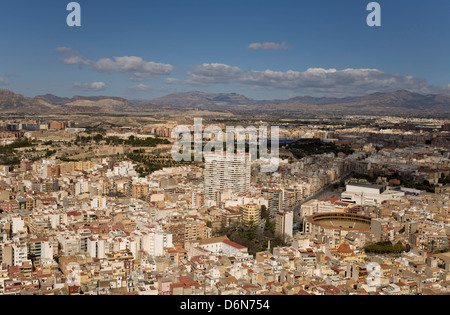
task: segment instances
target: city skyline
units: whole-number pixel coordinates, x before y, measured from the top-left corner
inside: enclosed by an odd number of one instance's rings
[[[223,299],[229,299],[228,309],[254,309],[243,300],[258,299],[268,309],[277,309],[275,296],[312,295],[447,295],[450,291],[449,215],[450,195],[450,121],[446,119],[346,116],[322,120],[298,119],[296,123],[280,123],[280,135],[288,140],[279,150],[280,163],[275,172],[262,172],[257,162],[237,155],[232,159],[216,156],[200,161],[174,161],[170,150],[178,138],[171,132],[182,118],[159,120],[147,116],[137,117],[132,127],[130,117],[113,116],[113,125],[106,115],[94,117],[95,125],[89,125],[90,115],[52,115],[35,118],[12,118],[9,114],[0,120],[1,149],[0,174],[0,295],[103,295],[188,296],[190,309],[198,309],[208,297],[215,297],[210,310],[224,308]],[[235,125],[250,120],[244,116],[235,116]],[[189,306],[179,302],[169,306],[185,310]],[[205,122],[205,131],[216,127]],[[266,124],[255,117],[252,123]],[[195,124],[185,126],[190,130],[196,130]]]
[[[76,95],[98,95],[119,96],[131,99],[149,99],[176,92],[199,90],[214,93],[238,93],[254,99],[284,99],[301,95],[342,97],[404,89],[421,93],[449,94],[450,72],[448,33],[450,24],[447,18],[450,6],[446,1],[435,1],[433,5],[410,0],[407,5],[379,0],[382,10],[382,27],[369,27],[366,23],[367,3],[359,1],[336,2],[323,0],[314,3],[293,1],[249,1],[205,2],[160,1],[151,3],[136,0],[133,6],[114,1],[78,1],[81,7],[81,27],[70,27],[66,25],[67,4],[55,1],[43,1],[25,4],[21,1],[8,1],[0,13],[2,39],[8,43],[0,52],[1,61],[0,88],[9,89],[29,97],[49,93],[64,97]]]

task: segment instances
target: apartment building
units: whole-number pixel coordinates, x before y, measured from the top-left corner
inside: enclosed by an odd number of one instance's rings
[[[213,154],[205,155],[204,183],[205,193],[210,199],[216,200],[216,192],[222,192],[229,190],[234,193],[246,193],[250,187],[251,163],[248,155],[238,156],[237,155],[231,156],[221,156]]]
[[[292,239],[293,235],[293,212],[291,211],[286,212],[280,211],[276,213],[275,218],[275,235],[276,235],[282,238],[283,240]]]
[[[258,226],[261,224],[261,206],[252,202],[250,203],[245,205],[241,205],[240,208],[241,218],[242,222],[244,225],[248,225],[252,223]]]

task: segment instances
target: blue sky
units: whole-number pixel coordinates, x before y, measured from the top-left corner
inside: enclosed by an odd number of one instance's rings
[[[368,0],[318,0],[312,1],[290,0],[230,0],[224,1],[206,0],[80,0],[82,27],[69,27],[66,23],[68,1],[54,0],[31,1],[3,0],[0,5],[0,88],[6,88],[30,97],[46,93],[69,97],[76,95],[103,95],[120,96],[132,99],[148,99],[175,92],[198,90],[208,92],[235,92],[257,99],[287,98],[299,95],[330,96],[360,95],[375,92],[385,92],[402,88],[423,93],[450,93],[450,0],[417,1],[397,0],[377,1],[381,6],[381,27],[369,27],[366,23]]]

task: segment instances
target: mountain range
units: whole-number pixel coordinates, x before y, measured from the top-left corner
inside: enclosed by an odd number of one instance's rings
[[[59,114],[82,113],[111,113],[138,112],[155,111],[171,107],[153,104],[146,102],[142,102],[136,103],[120,97],[100,96],[75,96],[71,98],[56,96],[52,94],[39,95],[33,98],[28,98],[8,90],[0,90],[0,113],[40,114]]]
[[[178,108],[189,108],[194,107],[199,109],[239,111],[247,111],[273,113],[281,112],[288,113],[312,112],[371,113],[393,112],[398,113],[406,112],[411,113],[415,112],[440,113],[450,113],[450,95],[434,94],[424,95],[403,90],[387,93],[376,93],[363,96],[338,98],[301,96],[292,98],[285,100],[253,100],[238,94],[213,94],[201,92],[192,92],[172,94],[163,97],[150,100],[153,104],[168,105]]]
[[[31,98],[26,97],[8,90],[0,90],[0,113],[56,114],[81,113],[112,113],[147,112],[152,113],[165,110],[184,111],[190,109],[197,109],[213,111],[244,113],[252,112],[279,115],[288,115],[306,113],[353,113],[368,114],[373,113],[408,114],[450,114],[450,95],[436,94],[429,94],[425,95],[404,90],[387,93],[376,93],[363,96],[338,98],[301,96],[283,100],[255,100],[236,93],[207,93],[197,91],[171,94],[146,101],[131,101],[120,97],[100,96],[75,96],[71,98],[57,96],[50,94],[41,95]]]

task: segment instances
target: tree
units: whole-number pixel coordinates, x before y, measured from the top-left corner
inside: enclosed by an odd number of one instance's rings
[[[261,218],[267,220],[269,219],[269,212],[267,211],[267,207],[264,205],[262,205],[261,208]]]
[[[372,253],[379,253],[383,254],[388,253],[400,253],[405,251],[408,249],[401,243],[403,242],[399,241],[394,245],[389,241],[383,241],[381,242],[373,243],[369,244],[364,247],[365,251]]]
[[[253,241],[258,239],[257,230],[258,228],[256,224],[252,221],[251,220],[248,224],[248,225],[245,226],[244,233],[243,233],[246,238]]]
[[[270,233],[271,234],[273,234],[275,231],[275,222],[274,222],[269,219],[267,219],[265,223],[265,225],[264,230]]]
[[[93,139],[95,139],[93,140],[97,143],[101,141],[102,139],[103,141],[103,136],[100,134],[96,134]]]
[[[402,243],[401,241],[398,241],[394,246],[393,248],[394,252],[400,253],[401,252],[406,251],[406,249]]]

